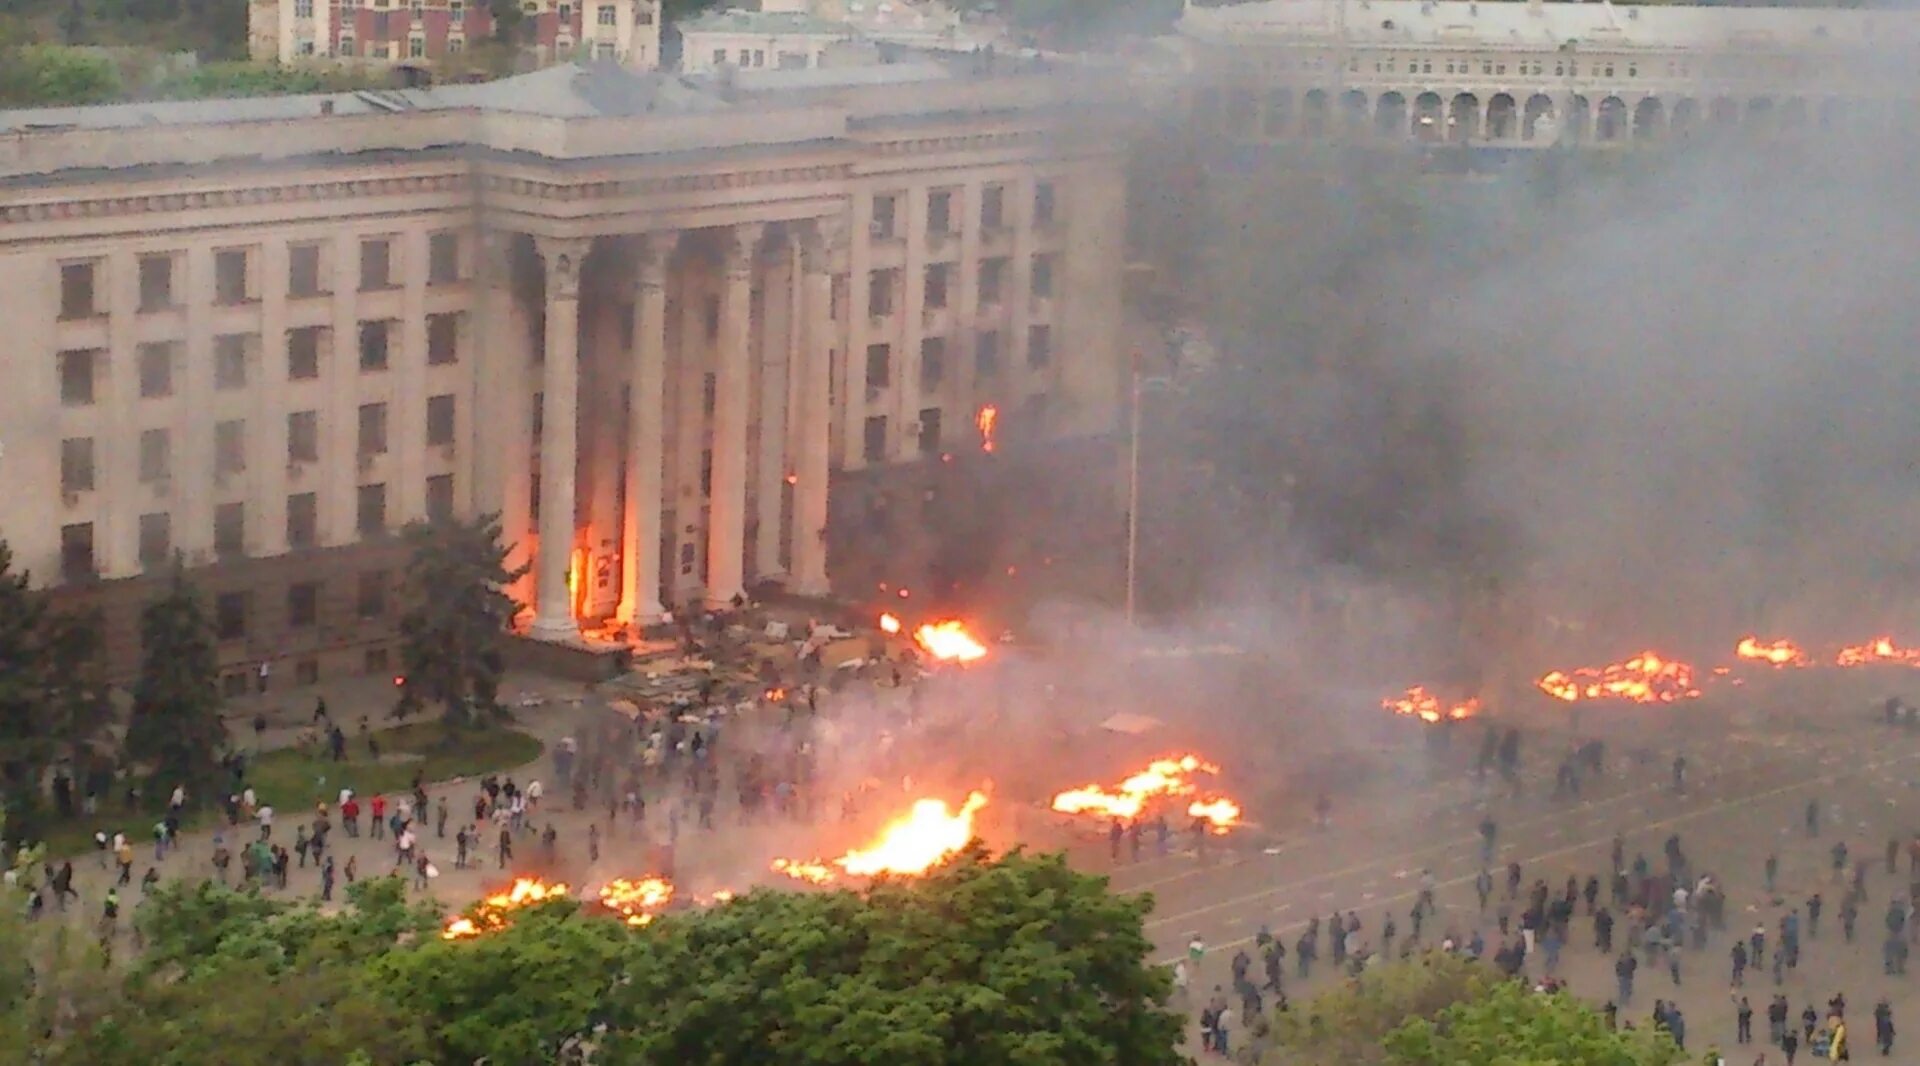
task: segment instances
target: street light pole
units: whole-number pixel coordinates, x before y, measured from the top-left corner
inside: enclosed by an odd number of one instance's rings
[[[1142,375],[1137,368],[1132,374],[1130,430],[1128,527],[1127,532],[1125,605],[1125,620],[1130,628],[1134,623],[1136,610],[1136,571],[1140,499],[1139,464],[1141,424]]]

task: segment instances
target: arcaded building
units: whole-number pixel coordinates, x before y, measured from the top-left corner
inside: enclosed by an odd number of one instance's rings
[[[1469,0],[1261,0],[1225,6],[1188,5],[1173,41],[1187,63],[1195,123],[1247,142],[1325,139],[1450,143],[1489,148],[1537,148],[1561,143],[1615,148],[1737,127],[1908,128],[1913,122],[1916,88],[1910,60],[1920,41],[1920,10],[1888,6],[1873,8],[1595,3],[1535,0],[1524,3]]]
[[[977,443],[977,412],[991,405],[1037,439],[1087,439],[1112,431],[1123,392],[1119,329],[1124,209],[1116,94],[1096,76],[968,64],[739,73],[707,80],[565,66],[491,84],[389,93],[0,112],[0,381],[0,533],[36,583],[104,609],[117,670],[137,657],[137,607],[178,557],[206,592],[228,668],[273,660],[277,676],[385,670],[403,555],[394,533],[421,518],[499,512],[515,558],[532,566],[520,589],[528,633],[568,641],[586,624],[647,622],[673,605],[726,601],[759,581],[813,594],[829,590],[828,496],[838,482]]]

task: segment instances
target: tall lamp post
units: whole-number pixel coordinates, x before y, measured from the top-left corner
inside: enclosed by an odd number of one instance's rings
[[[1140,449],[1142,430],[1143,395],[1148,389],[1169,390],[1176,388],[1172,378],[1144,376],[1137,357],[1132,374],[1129,446],[1129,491],[1125,585],[1125,621],[1130,628],[1136,619],[1138,543],[1140,500]]]

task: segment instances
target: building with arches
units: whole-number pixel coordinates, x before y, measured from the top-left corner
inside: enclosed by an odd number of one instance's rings
[[[1755,125],[1845,127],[1912,126],[1917,80],[1905,61],[1920,43],[1920,9],[1900,10],[1455,0],[1265,0],[1221,8],[1189,5],[1179,23],[1175,43],[1184,56],[1195,122],[1244,142],[1329,137],[1517,148],[1564,144],[1622,146],[1713,129]]]

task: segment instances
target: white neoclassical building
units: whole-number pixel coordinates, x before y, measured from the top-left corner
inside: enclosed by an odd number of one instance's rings
[[[1185,58],[1196,121],[1244,140],[1279,140],[1297,137],[1386,138],[1503,147],[1536,147],[1557,143],[1621,145],[1746,123],[1844,125],[1905,124],[1914,120],[1912,58],[1920,44],[1920,10],[1612,4],[1605,2],[1478,2],[1474,0],[1267,0],[1225,7],[1187,7],[1175,38]]]
[[[393,531],[427,516],[499,512],[516,560],[532,564],[520,595],[531,632],[566,640],[585,622],[651,620],[669,605],[729,599],[757,580],[826,592],[828,495],[834,481],[966,447],[980,406],[1024,413],[1035,436],[1070,438],[1112,429],[1125,365],[1117,351],[1124,215],[1121,140],[1108,120],[1116,93],[1084,74],[920,65],[838,81],[835,71],[739,72],[724,82],[566,66],[490,84],[388,93],[0,112],[0,381],[0,533],[36,583],[105,609],[111,650],[123,670],[138,648],[134,620],[155,575],[183,556],[209,594],[226,664],[288,659],[288,674],[384,669],[401,557]]]

